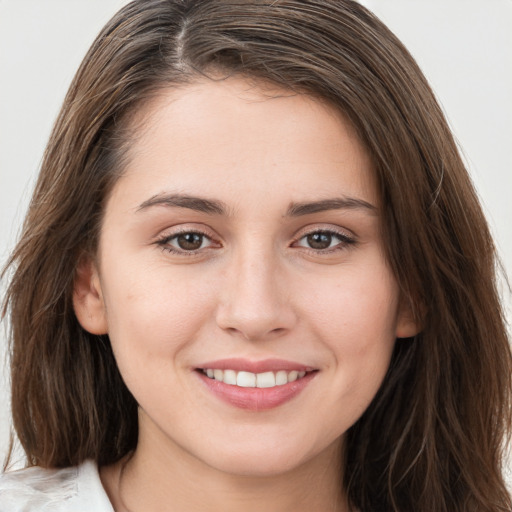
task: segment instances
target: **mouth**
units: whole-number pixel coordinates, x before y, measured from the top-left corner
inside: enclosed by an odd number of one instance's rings
[[[294,370],[289,371],[285,370],[273,371],[269,371],[260,373],[256,373],[245,371],[239,371],[232,369],[219,369],[208,368],[199,370],[210,379],[232,386],[247,388],[272,388],[285,385],[296,381],[305,377],[309,373],[313,372],[304,370],[300,371]]]
[[[208,391],[226,403],[237,408],[252,411],[261,411],[271,409],[282,405],[298,396],[318,374],[319,370],[306,366],[280,360],[271,360],[256,362],[238,359],[231,359],[207,363],[194,370]]]

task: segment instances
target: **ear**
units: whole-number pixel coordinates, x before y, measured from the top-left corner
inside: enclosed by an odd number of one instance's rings
[[[414,311],[414,306],[407,300],[401,299],[397,318],[396,333],[396,338],[409,338],[418,334],[422,330],[421,320],[418,319],[418,312]]]
[[[88,257],[80,260],[75,277],[73,293],[73,304],[75,313],[78,320],[82,327],[87,331],[92,334],[100,335],[108,333],[108,328],[107,319],[98,271],[92,259]]]

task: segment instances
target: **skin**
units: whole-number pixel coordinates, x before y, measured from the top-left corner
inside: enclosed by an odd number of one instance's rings
[[[399,289],[384,257],[377,191],[370,160],[349,124],[333,109],[312,98],[234,78],[221,81],[199,81],[182,89],[165,91],[140,114],[143,128],[131,146],[129,163],[108,199],[96,259],[81,264],[75,285],[74,304],[81,326],[93,333],[108,333],[123,378],[140,405],[138,447],[125,466],[119,486],[121,463],[102,469],[101,478],[116,510],[151,511],[348,510],[341,484],[340,456],[346,430],[357,421],[375,395],[385,375],[396,338],[415,335],[417,329],[407,312],[399,309]],[[278,358],[314,367],[316,375],[297,396],[276,408],[250,412],[222,401],[205,386],[195,371],[203,362],[233,357],[255,360]],[[208,212],[162,203],[162,198],[181,194],[221,202],[224,212]],[[194,251],[180,249],[177,233],[199,232],[201,247]],[[340,198],[346,202],[316,211],[289,207]],[[311,248],[311,233],[328,232],[329,247]]]

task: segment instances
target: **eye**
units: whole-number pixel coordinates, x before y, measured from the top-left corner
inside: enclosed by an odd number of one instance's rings
[[[174,253],[194,253],[200,250],[213,246],[213,242],[206,234],[196,231],[185,231],[162,238],[157,243],[164,249]]]
[[[329,250],[343,249],[348,245],[355,243],[355,240],[348,235],[334,231],[326,230],[318,230],[306,234],[297,240],[295,244],[296,246],[303,247],[317,251],[329,252]]]

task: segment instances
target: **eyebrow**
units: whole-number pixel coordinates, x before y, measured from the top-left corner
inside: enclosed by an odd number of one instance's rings
[[[155,206],[176,207],[189,209],[203,213],[217,215],[226,215],[229,209],[222,201],[183,194],[156,194],[139,205],[136,211],[138,212],[149,208]],[[341,197],[309,202],[294,202],[289,205],[285,217],[297,217],[332,210],[363,210],[373,215],[377,215],[377,208],[373,205],[361,199],[349,197]]]
[[[227,207],[223,202],[216,200],[181,194],[157,194],[140,204],[136,211],[144,210],[154,206],[161,206],[185,208],[208,214],[223,215],[227,212]]]
[[[309,202],[291,203],[287,211],[286,216],[292,217],[296,217],[332,210],[362,210],[373,215],[377,215],[377,207],[361,199],[349,197],[342,197]]]

